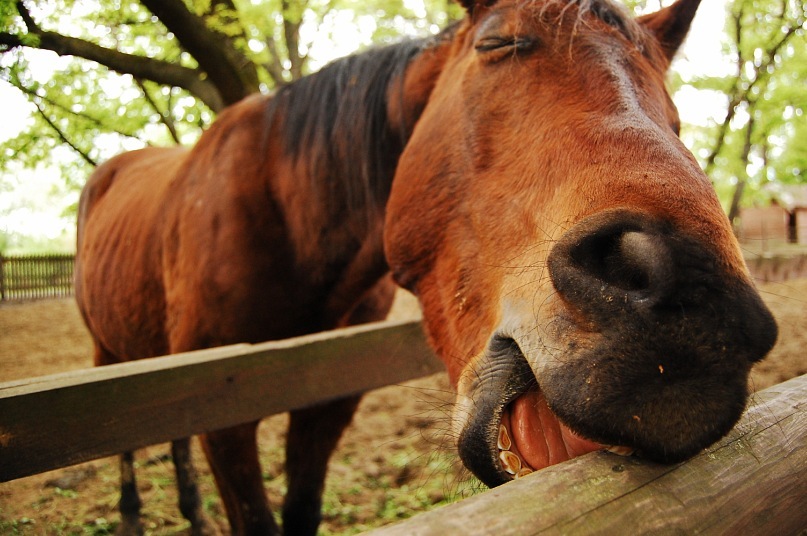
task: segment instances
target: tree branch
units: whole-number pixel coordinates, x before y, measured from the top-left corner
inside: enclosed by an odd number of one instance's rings
[[[114,127],[107,124],[95,117],[84,113],[78,113],[60,103],[49,98],[45,95],[41,95],[33,89],[26,87],[15,82],[12,82],[16,88],[28,96],[29,100],[36,105],[38,101],[42,101],[46,103],[51,107],[56,108],[69,115],[74,116],[82,120],[87,121],[95,125],[100,129],[106,131],[115,132],[123,136],[140,140],[137,136]]]
[[[177,144],[181,143],[177,132],[175,124],[169,113],[162,112],[145,86],[142,79],[138,78],[135,78],[135,82],[141,90],[148,104],[159,116],[161,121],[167,128],[172,138]]]
[[[38,41],[35,46],[22,37],[8,33],[0,33],[0,50],[26,46],[53,51],[60,55],[71,55],[94,61],[119,73],[132,75],[137,78],[147,79],[160,84],[180,87],[187,90],[216,112],[224,108],[227,104],[215,82],[206,78],[203,72],[176,64],[136,55],[128,54],[112,49],[106,48],[82,39],[66,36],[54,32],[42,30],[33,19],[21,0],[16,3],[20,14],[28,29],[28,35],[37,37]]]
[[[741,49],[742,33],[742,20],[745,4],[740,4],[739,12],[733,15],[733,19],[737,50],[737,55],[736,76],[732,87],[730,100],[727,109],[727,114],[722,124],[720,125],[717,139],[705,162],[704,168],[704,172],[709,176],[713,170],[717,156],[723,148],[730,123],[736,112],[737,107],[740,102],[738,98],[742,76],[742,68],[744,60]]]
[[[4,52],[14,48],[24,46],[22,40],[18,36],[4,32],[0,32],[0,52]]]
[[[275,87],[277,88],[285,84],[286,82],[283,75],[283,68],[276,42],[272,35],[266,38],[266,44],[269,58],[268,61],[263,64],[264,69],[268,72],[269,76],[273,79]]]
[[[35,21],[34,21],[22,0],[17,0],[16,5],[17,9],[24,23],[30,32],[38,32],[39,28]]]
[[[302,77],[302,71],[303,59],[300,54],[299,47],[299,30],[303,20],[297,15],[293,20],[290,15],[290,4],[289,0],[283,0],[282,3],[284,37],[287,45],[288,55],[290,63],[290,72],[292,80],[296,80]]]
[[[224,106],[221,95],[214,84],[204,79],[199,71],[175,64],[140,56],[128,54],[104,48],[89,42],[44,31],[41,35],[41,48],[47,48],[63,55],[70,54],[92,60],[120,73],[130,74],[136,77],[148,79],[158,83],[184,88],[199,98],[214,111],[220,111]]]
[[[36,26],[32,33],[40,39],[37,48],[52,51],[64,56],[71,55],[94,61],[119,73],[128,74],[153,81],[160,84],[175,86],[185,89],[197,97],[214,111],[219,111],[225,106],[217,89],[211,82],[204,79],[199,71],[170,63],[141,56],[133,55],[106,48],[84,40],[63,35],[53,32],[39,30]],[[0,35],[0,44],[10,48],[28,45],[17,36],[5,33]]]
[[[35,99],[31,99],[39,114],[48,125],[56,132],[57,136],[86,162],[95,168],[98,164],[90,157],[88,153],[82,150],[70,141],[65,134],[47,115],[40,105]]]
[[[739,12],[735,15],[733,20],[735,27],[738,57],[737,62],[737,74],[733,86],[725,120],[721,125],[715,145],[706,160],[704,167],[707,176],[712,171],[717,156],[723,148],[730,124],[736,113],[737,108],[744,102],[753,104],[750,95],[754,88],[761,85],[770,79],[769,67],[775,63],[777,54],[804,25],[804,20],[796,21],[796,24],[785,26],[785,32],[778,41],[774,41],[765,52],[765,56],[759,65],[754,64],[754,71],[753,78],[743,88],[742,81],[743,66],[746,60],[742,56],[741,46],[742,42],[742,20],[743,12],[741,7]],[[749,113],[753,113],[752,109]]]
[[[750,155],[752,147],[752,138],[755,122],[753,115],[752,115],[746,127],[743,150],[742,149],[741,161],[743,165],[743,175],[737,178],[738,181],[733,195],[728,216],[729,221],[734,224],[735,219],[739,216],[740,210],[740,204],[742,196],[748,181],[748,178],[744,171],[748,169],[750,161]]]
[[[142,4],[148,8],[176,37],[182,45],[196,60],[212,82],[218,89],[225,104],[232,104],[250,94],[259,91],[258,76],[253,64],[233,47],[227,36],[212,30],[205,25],[203,19],[190,12],[182,0],[141,0]]]

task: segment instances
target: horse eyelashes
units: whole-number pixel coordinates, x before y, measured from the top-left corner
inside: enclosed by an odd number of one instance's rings
[[[478,40],[475,46],[475,50],[482,53],[511,48],[515,52],[527,51],[533,49],[536,43],[535,39],[523,36],[510,36],[506,37],[494,36],[492,37],[484,37]]]
[[[537,43],[536,39],[530,37],[520,36],[516,36],[513,40],[513,45],[517,51],[527,51],[531,50],[536,47]]]
[[[502,48],[511,46],[514,44],[515,38],[491,37],[486,37],[479,40],[475,45],[475,49],[479,52],[486,52]]]

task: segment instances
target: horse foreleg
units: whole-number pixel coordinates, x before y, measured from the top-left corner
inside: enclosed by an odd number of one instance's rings
[[[220,534],[219,530],[204,512],[197,484],[197,474],[193,465],[190,450],[190,438],[183,438],[172,442],[171,448],[173,461],[177,478],[180,511],[191,524],[193,536],[208,536]]]
[[[256,437],[258,421],[208,433],[201,437],[202,445],[213,473],[234,535],[279,535],[280,531],[273,518],[263,485],[262,473],[258,457]]]
[[[116,534],[123,536],[138,536],[143,534],[143,529],[140,523],[140,517],[141,501],[138,493],[134,471],[134,459],[133,452],[125,452],[120,455],[120,465],[121,493],[119,507],[121,517],[121,521],[116,530]]]
[[[285,536],[315,536],[321,520],[321,510],[322,496],[328,461],[344,430],[350,423],[362,396],[356,396],[301,410],[291,412],[286,451],[286,467],[288,487],[283,509],[283,527]]]
[[[134,468],[134,457],[133,452],[129,451],[120,454],[120,496],[119,509],[121,516],[121,521],[116,530],[116,534],[123,536],[135,536],[143,534],[143,530],[140,520],[141,501],[137,489]],[[101,366],[121,362],[121,359],[105,348],[97,339],[93,338],[94,350],[94,365]]]

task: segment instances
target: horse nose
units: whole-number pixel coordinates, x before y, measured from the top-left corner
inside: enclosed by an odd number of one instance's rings
[[[549,259],[551,277],[556,288],[566,300],[581,309],[601,309],[603,314],[609,314],[624,308],[645,310],[665,303],[673,291],[676,279],[673,255],[667,238],[661,230],[633,215],[623,215],[616,218],[593,217],[573,228],[555,245]]]
[[[722,353],[730,349],[750,362],[760,361],[775,343],[777,332],[776,322],[752,285],[742,277],[724,272],[718,259],[719,244],[705,244],[676,230],[673,225],[658,219],[624,210],[612,210],[585,219],[564,234],[549,252],[548,264],[550,277],[557,292],[574,316],[584,319],[591,329],[609,333],[610,338],[633,337],[640,332],[663,346],[668,343],[689,347],[690,343],[710,337],[720,343]]]

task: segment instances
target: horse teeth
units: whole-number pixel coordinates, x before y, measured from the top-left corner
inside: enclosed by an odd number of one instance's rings
[[[515,476],[516,479],[520,478],[532,473],[534,471],[533,470],[527,467],[521,467],[523,468],[519,470]]]
[[[624,446],[610,446],[605,449],[607,451],[617,455],[626,457],[634,454],[635,449],[630,447]]]
[[[520,459],[515,453],[508,451],[501,451],[499,454],[499,458],[503,468],[506,472],[512,475],[517,475],[522,468],[522,464]]]
[[[497,444],[499,450],[505,451],[509,451],[512,447],[512,443],[507,429],[504,425],[500,425],[500,427]]]

